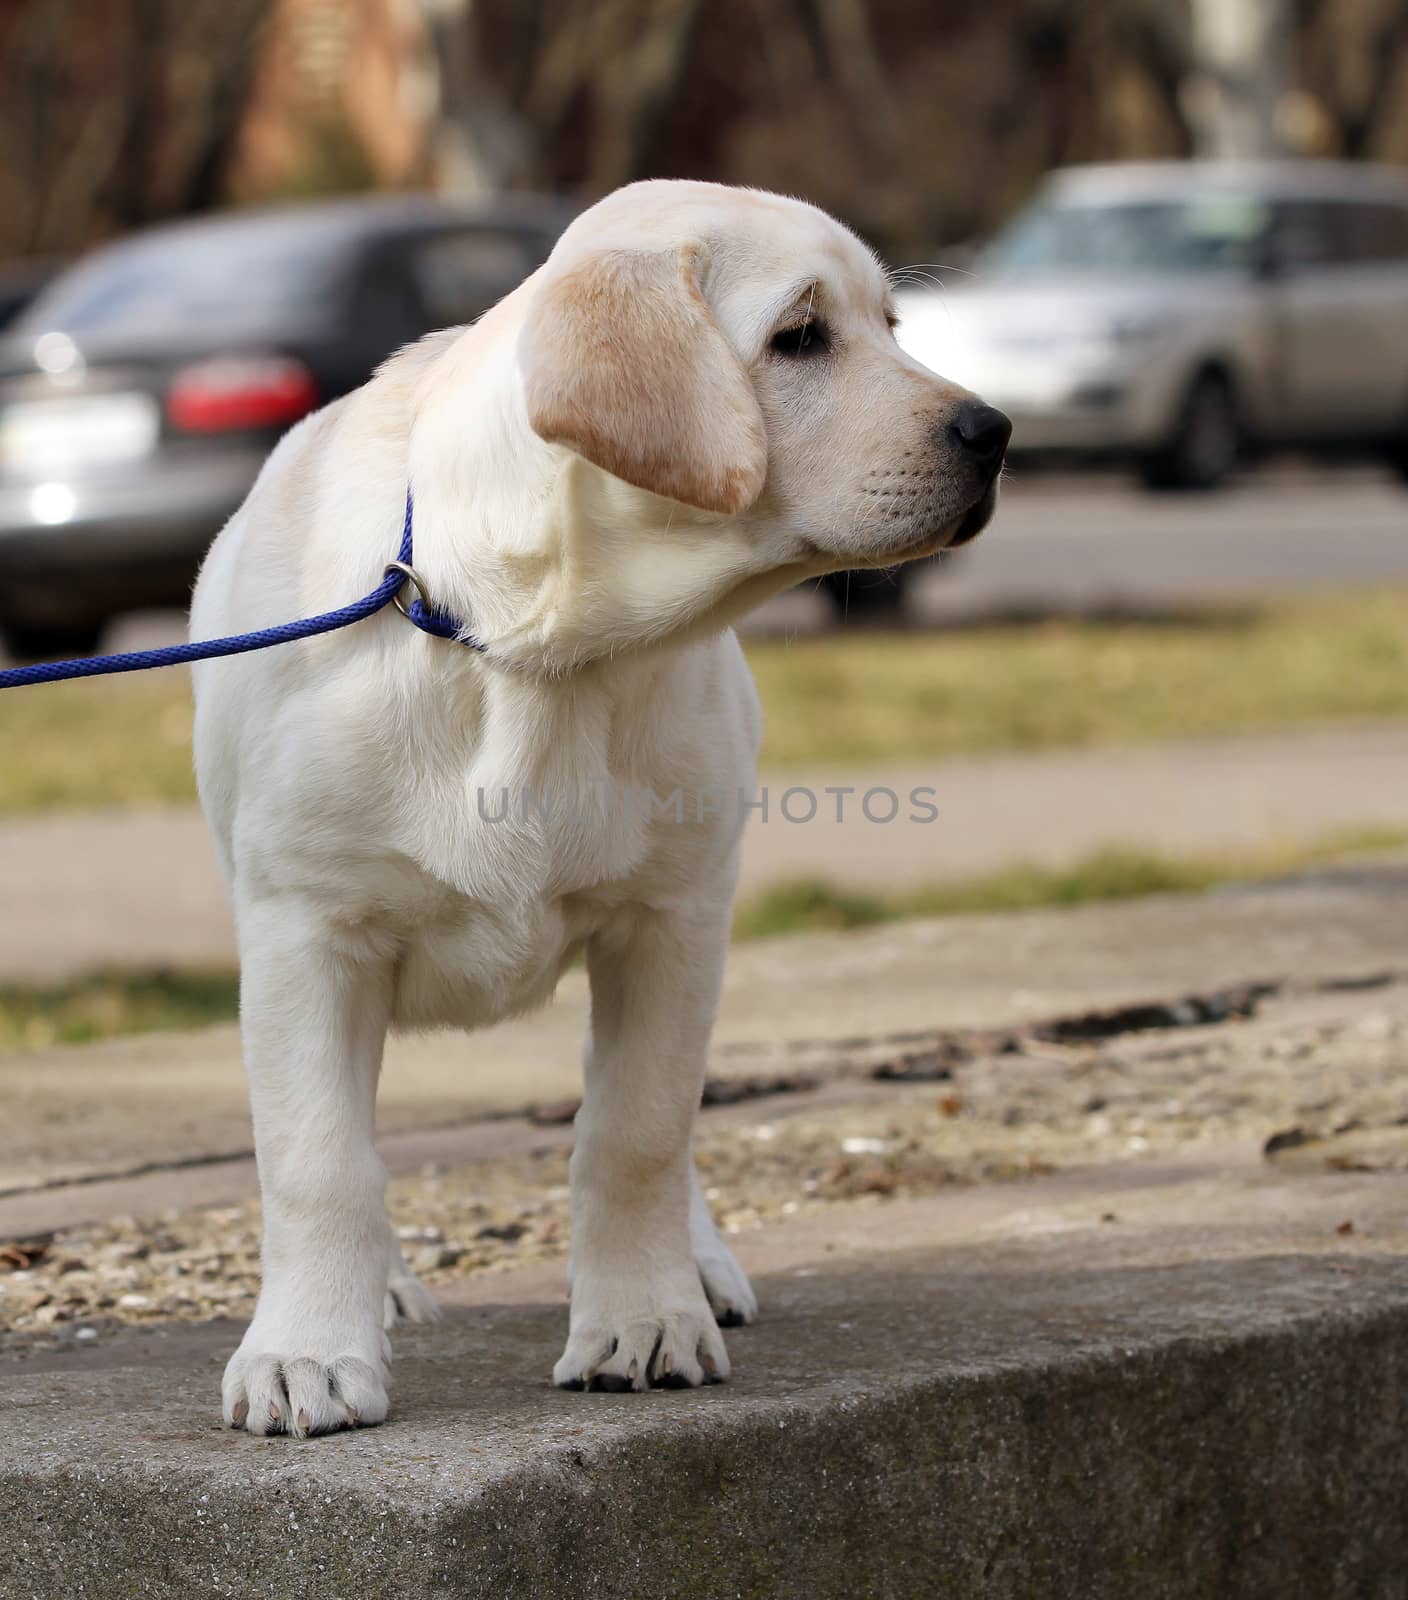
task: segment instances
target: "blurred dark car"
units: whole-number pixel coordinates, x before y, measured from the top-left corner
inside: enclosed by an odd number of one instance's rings
[[[0,263],[0,332],[9,327],[61,269],[61,263],[51,258]]]
[[[387,354],[433,329],[470,321],[493,304],[543,261],[571,213],[557,201],[503,196],[473,210],[418,196],[364,199],[228,215],[156,228],[98,251],[58,277],[0,338],[0,641],[15,656],[90,652],[108,621],[128,610],[186,603],[197,567],[215,533],[243,500],[272,444],[298,417],[363,383]]]

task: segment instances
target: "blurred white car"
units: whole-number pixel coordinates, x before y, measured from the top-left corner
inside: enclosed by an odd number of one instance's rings
[[[1408,174],[1387,168],[1327,162],[1225,164],[1168,162],[1094,166],[1058,171],[978,257],[971,278],[946,273],[943,285],[901,292],[900,342],[917,359],[973,389],[1014,418],[1013,451],[1117,455],[1134,461],[1150,487],[1208,488],[1222,481],[1249,447],[1352,447],[1382,452],[1408,477]]]

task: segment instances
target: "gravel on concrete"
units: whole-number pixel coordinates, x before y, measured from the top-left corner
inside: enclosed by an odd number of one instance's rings
[[[1001,1027],[1082,1010],[1269,981],[1284,983],[1408,970],[1408,861],[1383,860],[1258,886],[1054,911],[957,917],[884,926],[846,934],[802,936],[742,944],[731,950],[710,1072],[729,1079],[848,1066],[865,1051],[892,1056],[954,1028]],[[0,1058],[0,1233],[8,1193],[250,1152],[248,1108],[235,1028],[215,1028],[192,1034],[159,1034]],[[392,1039],[379,1100],[379,1130],[395,1138],[574,1098],[580,1087],[580,1045],[587,1018],[586,978],[573,970],[545,1010],[467,1037],[451,1032]]]
[[[809,1090],[799,1076],[795,1090],[705,1114],[696,1147],[710,1202],[730,1235],[858,1199],[882,1209],[891,1199],[1084,1167],[1161,1161],[1228,1149],[1302,1167],[1392,1174],[1408,1171],[1408,980],[1385,977],[1262,1001],[1254,1015],[1199,1026],[1154,1028],[1071,1044],[1000,1034],[970,1054],[952,1037],[948,1050],[911,1050]],[[259,1204],[252,1198],[236,1206],[169,1208],[0,1244],[0,1350],[44,1336],[57,1345],[106,1338],[120,1323],[249,1315],[259,1283]],[[387,1194],[392,1217],[412,1267],[437,1290],[459,1279],[565,1255],[568,1234],[567,1105],[555,1114],[560,1134],[506,1156],[480,1145],[473,1159],[455,1161],[450,1142],[441,1161],[394,1178]],[[877,1072],[911,1074],[911,1081],[875,1078]]]

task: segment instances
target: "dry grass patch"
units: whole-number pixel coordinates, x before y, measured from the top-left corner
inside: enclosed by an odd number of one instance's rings
[[[853,768],[985,753],[1152,741],[1378,718],[1408,718],[1408,590],[1382,589],[1280,602],[1257,611],[1160,622],[1045,622],[918,633],[841,632],[796,641],[756,640],[747,646],[767,717],[762,763],[764,770]],[[137,806],[191,801],[190,688],[185,668],[0,693],[0,816],[80,807]]]
[[[1408,716],[1408,592],[1381,590],[1278,603],[1257,611],[1169,621],[1049,622],[921,633],[845,633],[818,638],[756,641],[747,648],[766,712],[763,769],[857,767],[986,753],[1156,741],[1363,719]]]

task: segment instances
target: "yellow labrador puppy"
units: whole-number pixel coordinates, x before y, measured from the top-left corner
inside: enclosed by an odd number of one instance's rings
[[[565,1388],[643,1389],[726,1378],[730,1363],[717,1325],[750,1321],[757,1307],[747,1279],[714,1227],[692,1166],[692,1132],[720,988],[745,805],[715,802],[752,793],[760,707],[731,623],[765,596],[832,569],[895,564],[971,539],[992,515],[1009,422],[900,352],[885,272],[852,233],[807,203],[713,184],[655,181],[623,188],[576,219],[540,270],[474,326],[433,335],[389,360],[368,385],[303,422],[284,439],[204,564],[192,610],[196,638],[252,629],[342,604],[376,586],[399,544],[408,485],[414,486],[414,565],[432,601],[483,648],[421,632],[392,611],[293,649],[197,665],[196,753],[201,795],[235,904],[242,965],[242,1026],[264,1207],[263,1285],[253,1321],[224,1373],[224,1419],[254,1433],[316,1434],[387,1416],[387,1323],[433,1316],[433,1301],[407,1270],[388,1227],[372,1121],[387,1028],[480,1027],[545,1002],[576,953],[586,951],[593,1005],[572,1167],[571,1312],[566,1348],[552,1375]]]

